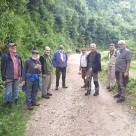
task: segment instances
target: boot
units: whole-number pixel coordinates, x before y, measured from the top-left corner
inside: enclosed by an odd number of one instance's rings
[[[115,96],[114,94],[114,98],[119,98],[120,96],[120,94],[116,94]]]
[[[52,94],[51,93],[47,93],[48,96],[52,96]]]
[[[85,96],[91,95],[90,94],[91,90],[87,90],[87,93],[86,91]]]
[[[46,96],[42,96],[42,98],[49,99],[51,97],[48,95],[44,95]]]
[[[99,92],[96,92],[92,95],[94,96],[98,96],[99,94]]]
[[[125,97],[121,96],[117,101],[117,103],[121,103],[125,101]]]
[[[37,102],[33,104],[31,105],[33,106],[39,106],[41,105]]]
[[[33,110],[35,108],[31,106],[27,106],[28,111],[29,110]]]

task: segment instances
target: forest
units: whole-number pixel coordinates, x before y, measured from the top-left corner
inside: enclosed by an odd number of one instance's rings
[[[64,45],[67,51],[72,52],[79,48],[84,47],[88,47],[90,43],[96,43],[99,49],[102,53],[103,68],[101,74],[100,72],[100,77],[102,81],[107,78],[104,69],[107,65],[107,52],[109,43],[115,43],[117,46],[118,40],[122,39],[126,41],[126,45],[131,51],[134,57],[132,63],[130,71],[130,78],[128,87],[127,92],[129,103],[132,107],[136,107],[136,79],[134,79],[136,72],[136,61],[135,63],[136,55],[136,0],[0,0],[0,57],[1,59],[1,54],[7,50],[7,44],[10,42],[16,42],[18,52],[24,60],[30,55],[32,49],[36,49],[43,53],[44,46],[50,46],[53,53],[57,49],[60,44]],[[21,91],[19,92],[20,98],[19,104],[10,108],[6,108],[1,106],[2,102],[2,95],[4,91],[4,86],[2,85],[2,81],[0,78],[0,136],[23,136],[25,131],[27,122],[30,117],[32,113],[26,110],[24,104],[24,93]],[[114,90],[117,90],[116,85]]]
[[[0,49],[2,53],[6,49],[7,42],[16,42],[18,45],[18,49],[23,56],[23,57],[27,57],[28,52],[34,48],[42,49],[47,45],[54,49],[60,44],[64,44],[67,49],[71,50],[79,47],[86,46],[92,42],[97,43],[101,49],[105,49],[108,44],[112,42],[116,44],[119,39],[125,39],[129,47],[135,51],[134,47],[136,42],[136,1],[134,0],[73,0],[26,0],[0,0]]]

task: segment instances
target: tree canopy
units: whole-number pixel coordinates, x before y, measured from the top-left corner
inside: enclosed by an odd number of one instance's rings
[[[0,48],[4,49],[6,44],[9,42],[15,42],[19,45],[19,49],[22,50],[22,48],[27,51],[38,47],[42,48],[47,45],[55,49],[59,44],[63,43],[68,48],[72,48],[81,47],[87,45],[92,42],[95,42],[102,47],[106,47],[107,43],[113,42],[117,43],[118,39],[125,39],[132,50],[136,41],[136,13],[136,0],[15,0],[1,0],[0,3]]]

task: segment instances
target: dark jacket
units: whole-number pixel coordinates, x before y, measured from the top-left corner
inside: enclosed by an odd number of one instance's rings
[[[22,76],[24,81],[25,79],[26,81],[26,75],[27,73],[34,74],[40,74],[41,72],[41,71],[35,68],[36,64],[41,64],[39,60],[34,60],[31,58],[30,58],[26,60],[23,71],[23,76]]]
[[[67,67],[67,63],[68,57],[66,52],[64,52],[64,60],[66,61],[62,61],[61,58],[61,56],[59,51],[58,51],[54,54],[53,59],[53,63],[54,67],[63,68]]]
[[[1,62],[1,70],[2,80],[4,81],[8,79],[14,79],[14,68],[12,59],[10,55],[10,53],[6,53],[2,55]],[[21,58],[17,53],[16,57],[18,61],[19,67],[19,69],[18,67],[20,78],[22,75],[22,59]]]
[[[93,72],[97,73],[98,72],[101,71],[101,56],[100,53],[97,52],[94,52],[94,55],[93,58],[91,58],[92,57],[92,52],[89,53],[87,57],[87,69],[89,69],[90,67],[92,67]],[[90,61],[90,60],[92,60]],[[92,61],[92,62],[91,61]],[[91,63],[90,63],[91,62]]]
[[[42,56],[40,56],[40,60],[42,67],[42,74],[50,74],[53,70],[52,58],[51,55],[47,55],[45,54]]]

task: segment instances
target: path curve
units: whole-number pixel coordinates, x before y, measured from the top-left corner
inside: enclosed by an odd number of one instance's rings
[[[78,75],[79,63],[79,55],[77,54],[75,55],[71,55],[69,59],[69,64],[67,78],[67,85],[70,87],[67,89],[63,89],[61,88],[57,91],[54,90],[54,84],[53,87],[53,92],[52,90],[53,96],[48,100],[42,99],[40,102],[41,104],[36,110],[28,122],[26,131],[25,135],[28,136],[136,136],[136,120],[135,116],[129,113],[129,110],[125,104],[117,104],[113,98],[111,93],[107,92],[103,87],[101,87],[100,94],[97,98],[92,95],[86,97],[84,94],[85,93],[84,89],[81,89],[82,81],[80,75]]]

